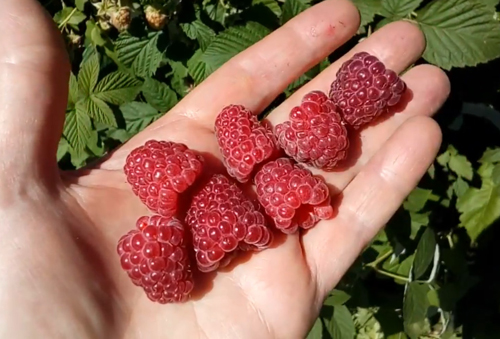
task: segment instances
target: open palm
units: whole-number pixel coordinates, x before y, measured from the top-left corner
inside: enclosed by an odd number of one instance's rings
[[[352,37],[359,25],[358,11],[346,0],[325,1],[301,14],[260,42],[232,59],[194,90],[165,116],[91,168],[70,173],[59,173],[55,157],[65,113],[69,67],[59,36],[50,19],[34,0],[2,0],[0,16],[0,104],[1,112],[0,148],[1,152],[0,195],[1,238],[0,257],[0,338],[303,338],[312,324],[328,291],[333,288],[363,248],[392,215],[432,162],[440,142],[440,130],[431,117],[447,98],[449,86],[446,76],[438,69],[429,65],[415,66],[403,76],[410,90],[398,112],[376,125],[362,131],[358,142],[359,154],[346,170],[322,174],[330,184],[343,191],[335,201],[338,210],[335,219],[322,222],[305,234],[283,237],[278,246],[243,258],[226,270],[201,277],[192,301],[178,305],[161,305],[149,301],[141,290],[133,285],[120,267],[115,248],[118,238],[134,226],[136,218],[149,212],[131,192],[122,171],[126,154],[149,139],[170,140],[185,143],[191,148],[220,158],[213,130],[215,115],[229,103],[243,104],[258,114],[296,78]],[[400,73],[419,58],[424,48],[424,40],[417,27],[407,22],[396,22],[386,26],[362,42],[272,112],[268,119],[274,124],[283,121],[305,93],[314,89],[326,91],[341,63],[357,51],[367,51],[379,57],[390,68]]]

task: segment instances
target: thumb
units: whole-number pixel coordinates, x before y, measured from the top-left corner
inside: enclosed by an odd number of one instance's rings
[[[67,102],[68,80],[70,67],[61,37],[52,20],[36,0],[3,0],[0,15],[0,145],[1,156],[0,161],[0,176],[8,180],[1,180],[4,184],[20,186],[30,184],[29,180],[50,180],[54,183],[58,175],[56,153],[64,120],[65,109]]]

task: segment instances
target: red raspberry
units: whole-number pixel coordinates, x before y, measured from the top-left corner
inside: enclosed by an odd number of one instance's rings
[[[264,215],[256,209],[254,204],[247,198],[239,188],[224,175],[215,174],[202,190],[193,197],[191,205],[186,217],[186,223],[190,226],[193,236],[193,246],[195,251],[198,268],[203,272],[208,272],[227,265],[238,250],[261,250],[268,247],[272,240],[272,234],[266,225]]]
[[[128,181],[131,185],[133,191],[150,210],[162,216],[173,216],[177,210],[178,200],[178,194],[184,191],[193,184],[202,171],[204,159],[193,151],[183,144],[166,141],[149,140],[142,146],[135,149],[128,155],[124,169]]]
[[[284,150],[287,155],[293,158],[300,163],[305,163],[324,170],[332,170],[338,163],[346,158],[349,142],[346,129],[341,117],[332,101],[328,99],[327,95],[320,91],[314,91],[307,94],[303,97],[301,105],[294,107],[290,113],[290,120],[276,126],[275,130],[278,143]]]
[[[217,117],[215,123],[215,132],[218,142],[219,148],[223,156],[223,160],[229,175],[235,178],[240,182],[247,182],[250,178],[252,173],[257,165],[269,159],[277,149],[275,139],[271,128],[264,124],[260,124],[256,116],[242,105],[229,105],[222,110]]]
[[[314,176],[309,170],[287,158],[280,158],[264,165],[261,170],[257,172],[254,179],[257,187],[257,193],[259,201],[264,208],[267,214],[275,221],[276,227],[286,234],[291,234],[297,231],[299,227],[304,229],[308,229],[316,225],[320,219],[330,219],[333,215],[333,209],[330,203],[330,194],[327,186],[321,178]]]
[[[128,274],[134,284],[143,288],[149,298],[154,301],[164,304],[165,303],[183,302],[188,300],[194,285],[188,254],[185,244],[185,235],[183,226],[177,218],[169,218],[155,215],[150,217],[144,216],[138,219],[136,225],[137,229],[129,231],[126,235],[122,236],[118,242],[117,251],[120,257],[121,266]]]
[[[361,52],[356,54],[350,59],[343,64],[337,73],[336,80],[332,83],[329,95],[332,100],[340,109],[345,121],[357,129],[362,125],[367,124],[387,111],[388,107],[396,105],[400,100],[402,94],[406,88],[406,84],[399,77],[394,71],[386,69],[385,65],[376,57],[366,52]]]

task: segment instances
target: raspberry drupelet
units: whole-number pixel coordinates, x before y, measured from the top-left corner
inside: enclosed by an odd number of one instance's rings
[[[127,156],[124,168],[128,183],[132,186],[132,190],[151,211],[162,216],[172,216],[176,213],[178,206],[178,194],[183,192],[192,185],[201,173],[203,168],[204,160],[202,156],[191,150],[185,144],[166,141],[149,140],[143,145],[135,149]]]
[[[295,233],[299,228],[308,229],[316,225],[319,220],[325,219],[329,219],[333,217],[333,209],[330,203],[330,195],[329,190],[326,184],[320,177],[314,176],[310,171],[300,164],[294,163],[291,159],[285,158],[280,158],[264,165],[261,170],[257,172],[254,180],[257,187],[257,195],[260,203],[265,208],[266,214],[274,220],[276,227],[284,233],[289,234]]]
[[[196,255],[196,259],[199,270],[203,272],[213,271],[228,264],[237,251],[260,250],[267,248],[272,240],[272,234],[267,227],[264,216],[256,207],[243,193],[239,187],[225,176],[220,174],[215,174],[205,186],[194,196],[186,217],[186,223],[191,229],[193,237],[193,245]]]
[[[260,164],[270,159],[273,155],[278,150],[272,129],[268,125],[260,123],[257,118],[252,112],[241,105],[228,105],[218,115],[215,122],[215,132],[219,147],[223,157],[223,161],[229,175],[242,183],[249,181],[256,167]]]
[[[194,286],[190,261],[185,243],[185,234],[184,227],[178,219],[171,217],[164,217],[156,215],[150,217],[144,216],[137,220],[136,229],[130,231],[119,239],[117,249],[122,267],[135,285],[142,287],[149,299],[163,304],[183,302],[187,301]]]
[[[307,164],[323,170],[332,170],[343,160],[347,157],[349,145],[348,132],[341,117],[332,101],[328,98],[326,94],[320,91],[312,91],[304,96],[300,105],[293,108],[289,115],[289,120],[277,125],[275,128],[276,137],[279,145],[285,152],[289,156],[298,162]]]
[[[343,63],[337,73],[336,78],[331,85],[329,96],[339,109],[344,120],[356,129],[369,123],[387,111],[389,107],[396,105],[400,100],[402,95],[406,88],[406,84],[394,71],[387,69],[383,63],[376,57],[366,52],[360,52],[355,54],[352,58]]]

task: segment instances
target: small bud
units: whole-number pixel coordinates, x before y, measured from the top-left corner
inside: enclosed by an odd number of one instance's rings
[[[120,7],[117,11],[113,11],[109,13],[110,18],[110,22],[119,32],[127,30],[130,26],[132,19],[132,13],[130,8],[128,7]]]
[[[111,27],[110,23],[108,21],[103,19],[104,18],[100,18],[98,22],[98,23],[100,27],[103,31],[109,31],[107,30],[111,29]]]
[[[154,7],[150,5],[148,5],[145,9],[145,17],[147,22],[149,26],[150,27],[155,30],[161,30],[166,24],[168,20],[168,19],[167,15],[162,12],[161,10]]]

